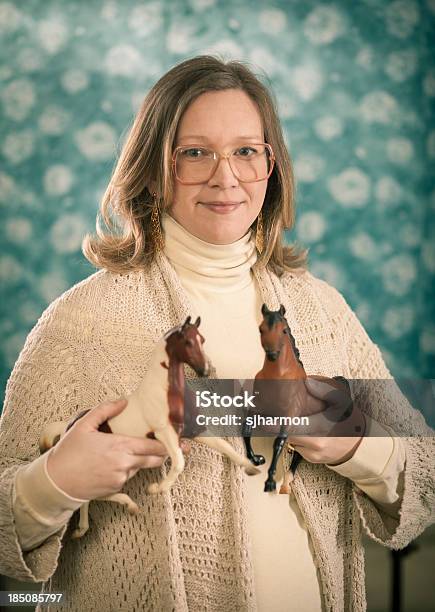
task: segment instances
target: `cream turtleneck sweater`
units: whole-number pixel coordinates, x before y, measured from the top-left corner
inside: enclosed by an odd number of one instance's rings
[[[207,243],[190,234],[170,216],[164,216],[163,221],[165,236],[165,254],[175,269],[194,309],[191,317],[201,316],[201,331],[206,339],[204,347],[216,369],[219,378],[253,378],[263,364],[264,354],[258,336],[258,326],[261,320],[261,298],[251,271],[256,259],[255,247],[249,233],[231,245],[215,245]],[[245,478],[247,505],[251,508],[249,528],[256,587],[258,611],[279,612],[286,610],[303,610],[307,612],[317,612],[322,609],[320,590],[309,533],[293,496],[263,493],[263,484],[272,453],[273,438],[253,438],[254,450],[266,456],[266,463],[260,476]],[[60,529],[83,501],[66,495],[51,479],[46,468],[47,455],[43,455],[18,472],[14,492],[14,510],[17,531],[23,550],[29,550]],[[353,457],[345,463],[331,468],[352,480],[373,499],[393,515],[400,499],[396,492],[399,474],[404,467],[404,451],[399,439],[393,437],[375,421],[369,420],[369,426],[385,437],[365,437]]]

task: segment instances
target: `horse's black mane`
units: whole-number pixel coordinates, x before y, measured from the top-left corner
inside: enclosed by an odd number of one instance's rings
[[[302,368],[303,364],[300,358],[300,353],[296,345],[295,339],[292,333],[286,317],[278,311],[269,311],[263,316],[270,330],[276,322],[283,322],[285,323],[289,338],[295,355]]]

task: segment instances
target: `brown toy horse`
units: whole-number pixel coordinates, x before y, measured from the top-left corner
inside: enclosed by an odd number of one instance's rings
[[[262,307],[263,320],[259,327],[262,345],[265,352],[265,359],[263,367],[255,376],[254,392],[258,390],[259,396],[267,399],[267,405],[260,406],[262,414],[272,414],[276,416],[296,416],[309,415],[307,400],[307,391],[304,381],[307,377],[298,349],[285,316],[285,307],[281,305],[279,311],[270,311],[264,303]],[[289,427],[282,426],[274,441],[272,458],[264,488],[265,492],[276,491],[276,485],[274,478],[277,463],[289,433]],[[288,493],[290,489],[290,484],[302,456],[294,450],[290,466],[290,470],[285,472],[283,483],[280,489],[280,493]],[[251,443],[251,429],[245,426],[244,433],[244,439],[248,458],[256,465],[264,464],[265,460],[263,456],[254,454]],[[269,380],[285,380],[292,381],[291,385],[273,386],[268,387],[268,393],[261,395],[260,388],[264,389],[260,382]],[[320,380],[327,380],[329,384],[341,388],[340,384],[325,377],[316,375],[311,377]]]
[[[188,363],[199,376],[207,376],[209,369],[208,360],[202,348],[204,340],[198,329],[200,322],[200,317],[193,324],[189,316],[184,323],[168,331],[157,344],[152,355],[150,366],[144,378],[134,392],[126,398],[129,402],[121,413],[102,424],[99,429],[105,432],[140,437],[149,437],[158,439],[164,444],[171,459],[171,465],[168,473],[162,481],[153,483],[148,486],[148,492],[153,494],[170,489],[184,468],[184,457],[179,444],[184,425],[184,392],[185,388],[184,363]],[[225,440],[218,438],[197,436],[202,431],[189,422],[189,437],[193,437],[198,441],[219,451],[238,465],[244,467],[247,474],[252,475],[259,472],[246,457],[242,456]],[[59,440],[61,435],[90,410],[84,410],[69,423],[61,422],[49,424],[40,439],[40,449],[42,453],[50,448]],[[126,505],[131,513],[139,512],[137,505],[125,494],[118,493],[101,499],[113,501]],[[80,520],[79,529],[74,532],[73,537],[81,537],[88,528],[88,504],[84,504],[80,509]]]

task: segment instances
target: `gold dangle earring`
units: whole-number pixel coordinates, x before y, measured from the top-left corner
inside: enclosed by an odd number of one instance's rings
[[[160,221],[159,208],[157,200],[157,193],[152,193],[153,199],[153,206],[151,216],[152,235],[156,250],[163,250],[164,246],[164,242],[161,227]]]
[[[256,230],[255,241],[256,248],[260,255],[263,252],[264,248],[264,232],[263,221],[262,210],[260,210],[260,212],[257,218]]]

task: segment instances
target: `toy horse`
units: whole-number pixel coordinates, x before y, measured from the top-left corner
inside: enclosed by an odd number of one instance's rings
[[[192,324],[189,316],[184,323],[168,331],[157,344],[152,355],[150,366],[143,380],[132,394],[126,397],[128,404],[121,413],[109,419],[99,427],[100,431],[139,437],[148,437],[160,440],[166,448],[171,461],[171,467],[165,478],[160,483],[153,483],[148,486],[148,492],[152,494],[169,490],[184,468],[184,458],[179,443],[184,427],[184,399],[185,381],[183,363],[191,366],[198,376],[207,376],[209,371],[208,360],[202,348],[204,340],[198,329],[200,322],[200,317]],[[242,456],[223,438],[200,437],[201,430],[194,426],[189,433],[195,440],[215,449],[225,455],[236,464],[244,468],[247,474],[252,475],[260,472],[246,457]],[[50,448],[59,440],[61,435],[90,410],[84,410],[69,423],[61,422],[50,424],[44,431],[40,441],[40,452],[44,452]],[[131,514],[139,512],[138,506],[125,494],[117,493],[98,499],[114,501],[126,505]],[[80,537],[88,530],[88,503],[81,505],[79,527],[71,537]]]
[[[259,328],[261,339],[261,343],[265,352],[265,359],[263,367],[255,376],[254,391],[259,389],[262,380],[292,380],[292,385],[279,387],[270,386],[271,397],[267,398],[269,406],[264,406],[263,412],[274,411],[273,415],[288,416],[298,416],[310,414],[307,408],[307,392],[304,381],[307,377],[299,352],[285,316],[285,307],[281,305],[279,311],[270,311],[264,303],[262,307],[263,320]],[[265,492],[276,491],[276,485],[274,478],[277,463],[289,433],[289,428],[282,426],[278,435],[274,441],[272,458],[264,488]],[[294,450],[290,469],[285,471],[283,481],[279,493],[289,493],[290,485],[302,456]],[[254,454],[251,444],[251,429],[245,425],[244,432],[244,439],[248,458],[256,465],[264,464],[265,460],[263,456]],[[329,384],[341,388],[339,384],[326,377],[316,375],[311,377],[320,380],[326,380]],[[288,395],[282,397],[283,389]]]

